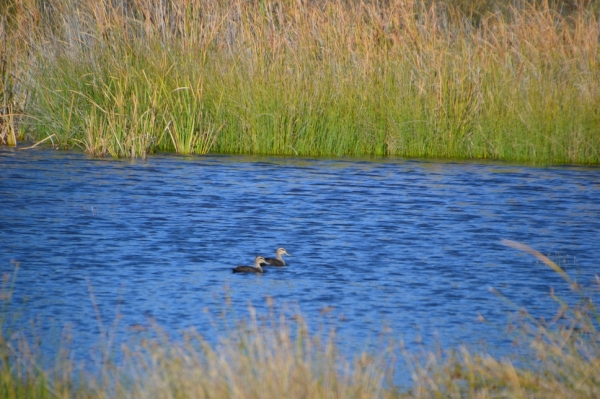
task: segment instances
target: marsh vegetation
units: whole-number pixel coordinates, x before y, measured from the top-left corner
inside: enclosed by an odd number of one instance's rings
[[[77,147],[95,156],[142,157],[159,150],[183,153],[251,153],[326,156],[386,156],[488,158],[545,163],[598,163],[600,159],[600,70],[598,2],[498,1],[293,1],[192,0],[178,1],[22,1],[4,0],[0,14],[1,78],[0,140],[7,145],[31,137],[64,149]]]

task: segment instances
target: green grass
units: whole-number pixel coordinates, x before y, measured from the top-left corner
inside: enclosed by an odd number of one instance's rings
[[[4,74],[17,83],[6,92],[27,100],[18,104],[26,116],[17,120],[36,141],[53,135],[54,144],[63,148],[78,147],[96,156],[143,157],[156,151],[277,154],[288,155],[442,157],[516,160],[528,162],[596,164],[600,162],[600,60],[596,2],[584,2],[573,10],[563,2],[425,2],[421,0],[361,3],[338,0],[329,2],[188,0],[179,2],[79,1],[54,0],[44,7],[32,0],[27,0],[1,18],[17,72]]]
[[[27,334],[8,333],[6,320],[2,318],[2,338],[0,342],[0,398],[254,398],[487,398],[596,398],[600,396],[600,333],[597,328],[600,316],[586,292],[559,266],[544,255],[520,243],[505,241],[506,245],[530,254],[562,276],[566,284],[581,295],[581,302],[570,306],[554,295],[558,313],[550,320],[536,319],[523,309],[519,309],[512,333],[507,329],[507,337],[516,338],[527,348],[526,355],[498,359],[484,352],[471,352],[464,348],[442,348],[434,353],[417,354],[406,351],[400,343],[392,342],[382,353],[374,354],[366,351],[348,359],[337,349],[335,333],[326,329],[314,330],[300,317],[287,318],[272,307],[270,314],[260,315],[250,306],[246,321],[224,330],[217,343],[209,343],[198,333],[190,331],[181,338],[173,340],[157,326],[117,348],[112,348],[110,331],[101,327],[101,361],[95,369],[76,364],[67,345],[61,345],[53,362],[40,362],[35,349],[38,342],[26,338]],[[396,388],[391,380],[395,361],[403,362],[411,387]],[[4,303],[10,300],[14,279],[5,276],[1,298]],[[118,352],[121,360],[115,363],[110,359]]]

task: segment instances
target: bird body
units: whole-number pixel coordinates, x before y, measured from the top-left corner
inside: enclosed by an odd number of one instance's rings
[[[254,266],[241,265],[234,268],[232,268],[232,272],[235,273],[264,273],[265,271],[261,268],[261,263],[265,262],[265,258],[261,256],[257,256],[254,262]]]
[[[260,265],[265,266],[285,266],[286,264],[282,256],[283,255],[292,256],[285,250],[286,249],[281,247],[276,250],[276,256],[277,257],[273,258],[268,257],[264,259],[263,263]]]

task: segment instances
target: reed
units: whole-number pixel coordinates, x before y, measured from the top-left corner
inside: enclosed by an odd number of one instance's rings
[[[23,59],[21,55],[25,50],[23,46],[23,42],[15,39],[20,37],[22,33],[18,29],[11,25],[7,19],[0,17],[0,145],[16,146],[18,140],[23,139],[23,131],[18,128],[18,123],[28,90],[22,87],[25,70],[22,64]],[[8,5],[4,6],[0,5],[0,11],[8,13],[13,10]]]
[[[598,6],[595,1],[583,2],[567,13],[562,2],[481,2],[402,0],[366,2],[328,1],[250,1],[186,0],[181,2],[61,0],[41,3],[28,0],[4,21],[20,20],[19,34],[30,61],[19,66],[29,78],[26,88],[35,92],[27,101],[28,131],[38,140],[55,133],[59,147],[81,147],[91,154],[138,158],[157,151],[316,155],[487,158],[546,163],[599,163],[600,89]]]

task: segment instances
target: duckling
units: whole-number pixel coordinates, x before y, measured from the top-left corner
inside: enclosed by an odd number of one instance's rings
[[[281,248],[281,247],[276,250],[276,258],[272,258],[268,257],[264,259],[263,263],[260,265],[265,266],[269,265],[274,266],[285,266],[286,264],[282,257],[282,255],[292,256],[284,249],[286,248]]]
[[[262,273],[266,272],[262,269],[261,264],[265,262],[265,258],[261,256],[257,256],[254,261],[254,266],[248,266],[244,265],[235,267],[237,268],[232,268],[232,272],[235,273],[245,273],[249,272],[254,273]]]

